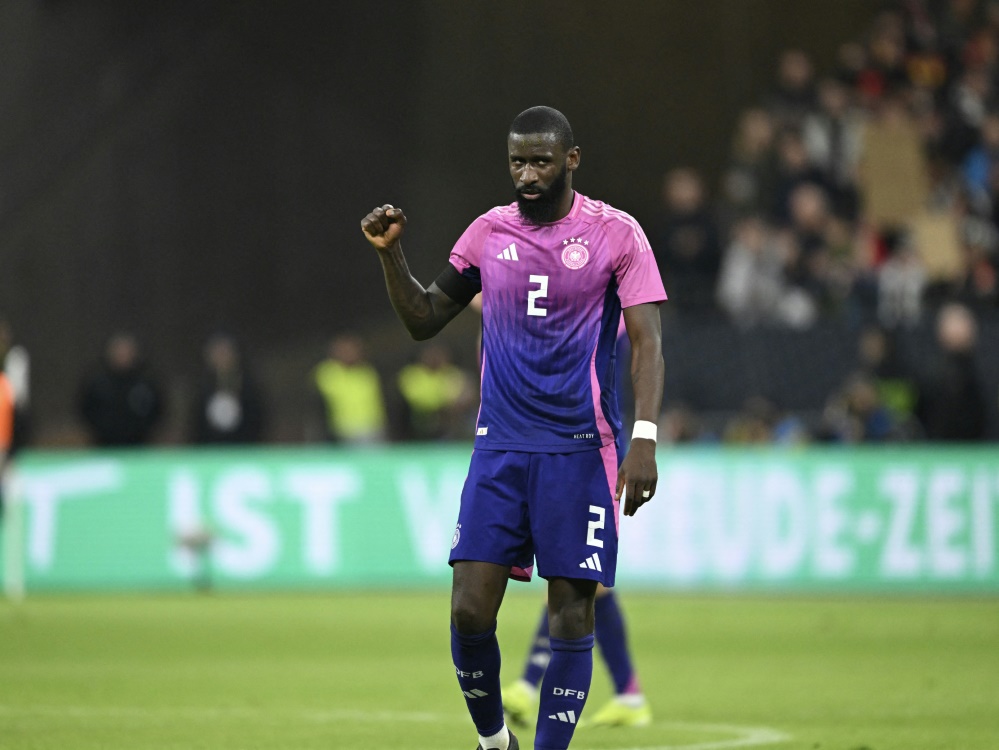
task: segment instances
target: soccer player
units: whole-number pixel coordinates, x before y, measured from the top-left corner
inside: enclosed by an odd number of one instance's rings
[[[433,337],[481,291],[483,302],[481,396],[475,443],[452,543],[451,649],[458,682],[479,737],[479,750],[519,750],[518,740],[507,728],[503,716],[496,620],[509,577],[528,581],[536,561],[548,584],[551,660],[540,690],[535,750],[566,750],[582,711],[591,681],[596,584],[614,585],[619,502],[629,517],[655,494],[658,476],[655,458],[656,421],[661,405],[664,373],[658,305],[667,297],[644,231],[631,216],[573,191],[571,181],[581,159],[569,123],[559,111],[536,106],[515,117],[508,134],[508,165],[516,193],[516,203],[494,208],[476,219],[457,242],[443,271],[427,290],[409,272],[400,242],[407,220],[402,210],[386,204],[363,218],[360,226],[379,257],[392,307],[415,340]],[[628,452],[619,466],[614,441],[621,428],[616,394],[614,344],[622,309],[632,349],[631,366],[636,419]]]

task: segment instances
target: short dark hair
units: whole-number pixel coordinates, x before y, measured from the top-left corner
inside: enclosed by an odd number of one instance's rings
[[[520,113],[514,120],[510,127],[509,133],[522,135],[539,133],[554,135],[562,147],[567,150],[574,146],[574,139],[572,129],[566,117],[559,111],[553,108],[545,106],[534,106]]]

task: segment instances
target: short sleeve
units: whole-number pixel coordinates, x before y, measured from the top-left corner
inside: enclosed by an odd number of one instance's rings
[[[618,295],[624,308],[646,303],[661,303],[667,299],[663,281],[650,245],[642,228],[632,217],[624,214],[605,225],[609,241],[614,253],[615,276],[618,286]]]
[[[492,222],[484,215],[478,218],[468,227],[455,244],[450,254],[449,261],[462,276],[478,284],[481,291],[481,283],[479,271],[483,247],[485,242],[492,230]]]

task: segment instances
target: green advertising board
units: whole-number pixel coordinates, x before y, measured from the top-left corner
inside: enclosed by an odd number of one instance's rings
[[[349,450],[333,448],[29,453],[22,457],[6,493],[14,499],[4,521],[4,575],[22,577],[27,590],[168,590],[208,584],[221,589],[445,586],[451,578],[447,559],[471,447],[447,445]],[[989,448],[892,448],[800,450],[664,449],[659,452],[660,480],[656,497],[632,518],[622,518],[618,581],[641,588],[719,590],[999,592],[999,455]]]

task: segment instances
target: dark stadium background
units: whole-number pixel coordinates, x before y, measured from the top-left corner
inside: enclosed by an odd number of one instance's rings
[[[686,164],[704,170],[712,186],[727,155],[737,112],[756,101],[772,82],[779,52],[793,44],[808,49],[819,71],[829,67],[838,44],[861,33],[879,4],[870,0],[678,0],[671,2],[328,2],[324,0],[138,3],[106,0],[3,0],[0,13],[0,302],[32,356],[34,441],[42,445],[74,444],[80,437],[72,402],[76,385],[113,329],[135,330],[162,381],[180,398],[198,367],[202,340],[217,325],[235,331],[248,345],[272,402],[271,440],[296,440],[307,371],[334,332],[358,328],[374,343],[373,359],[390,370],[412,352],[386,301],[379,268],[357,229],[362,214],[385,200],[405,207],[411,219],[405,244],[414,273],[427,282],[439,271],[454,240],[476,214],[512,196],[504,165],[504,132],[513,115],[530,105],[548,103],[568,113],[584,155],[576,187],[650,221],[659,207],[663,172]],[[445,337],[470,359],[474,321],[467,319]]]

